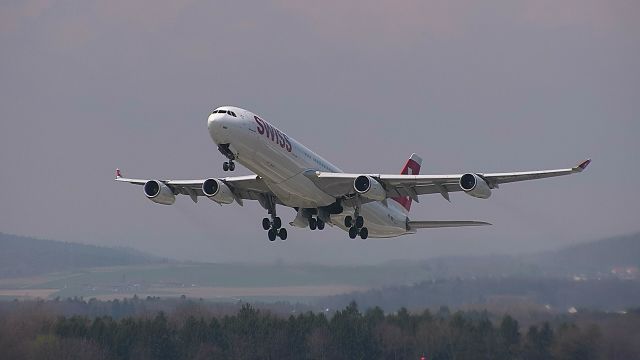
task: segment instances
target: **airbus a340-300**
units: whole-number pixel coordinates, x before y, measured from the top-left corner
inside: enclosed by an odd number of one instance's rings
[[[538,171],[498,173],[473,173],[441,175],[419,175],[422,159],[415,154],[411,155],[399,174],[364,174],[346,173],[257,115],[238,107],[224,106],[212,111],[207,121],[209,134],[227,160],[223,165],[223,171],[234,171],[236,161],[252,171],[253,175],[193,180],[127,179],[116,169],[116,180],[141,185],[147,198],[156,203],[170,205],[175,202],[176,195],[187,195],[196,203],[199,197],[206,197],[220,204],[237,203],[242,206],[244,200],[257,200],[269,213],[261,222],[271,241],[287,238],[287,232],[276,212],[277,205],[294,208],[297,213],[290,226],[322,231],[326,225],[335,226],[348,232],[350,238],[386,238],[415,233],[417,229],[428,228],[491,225],[481,221],[414,221],[408,215],[413,201],[418,201],[420,195],[436,194],[449,200],[451,192],[461,191],[476,198],[487,199],[500,184],[573,174],[583,171],[591,161],[587,160],[572,168]]]

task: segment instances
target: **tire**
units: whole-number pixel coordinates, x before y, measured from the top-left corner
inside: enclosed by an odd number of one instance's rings
[[[368,229],[365,227],[364,227],[360,229],[360,238],[364,240],[368,238]]]
[[[277,236],[278,235],[276,230],[272,228],[268,232],[268,237],[270,241],[275,241],[275,240]]]
[[[278,233],[278,237],[279,236],[281,240],[286,240],[287,238],[287,230],[285,228],[281,228]]]
[[[282,226],[282,222],[280,218],[279,217],[275,217],[273,223],[274,223],[273,226],[275,229],[280,229]]]
[[[358,234],[358,229],[356,227],[353,227],[349,228],[349,236],[351,239],[355,239]]]
[[[225,172],[229,170],[229,164],[226,162],[224,162],[223,165],[223,171],[225,171]]]
[[[235,169],[235,163],[231,162],[229,162],[229,171],[234,171]]]
[[[262,226],[264,230],[269,230],[271,228],[271,224],[269,219],[267,218],[263,218],[262,222]]]
[[[350,216],[346,216],[344,220],[344,223],[345,227],[349,228],[352,227],[353,223],[353,218]]]
[[[362,216],[359,216],[356,218],[355,225],[358,228],[362,228],[364,225],[364,220]]]
[[[319,230],[323,230],[325,227],[325,222],[321,220],[317,220],[317,229]]]
[[[316,230],[317,224],[317,220],[313,217],[309,219],[309,226],[310,230]]]

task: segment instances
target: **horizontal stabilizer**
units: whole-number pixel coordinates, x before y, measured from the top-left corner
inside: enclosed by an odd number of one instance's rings
[[[477,221],[409,221],[408,224],[409,229],[432,228],[455,227],[476,226],[493,225],[487,222]]]

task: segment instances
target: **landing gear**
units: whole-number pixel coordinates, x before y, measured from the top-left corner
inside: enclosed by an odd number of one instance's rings
[[[232,161],[236,158],[234,153],[232,152],[230,148],[230,144],[219,144],[218,149],[223,155],[229,159],[229,161],[223,163],[223,170],[226,171],[234,171],[235,169],[235,163]]]
[[[272,227],[269,231],[268,229],[268,237],[270,241],[275,241],[275,240],[277,236],[277,230],[273,228]]]
[[[267,231],[269,240],[274,241],[278,236],[282,240],[286,240],[288,235],[286,229],[282,227],[282,219],[276,216],[275,202],[275,198],[264,198],[260,203],[269,211],[267,212],[271,215],[271,219],[266,217],[262,219],[262,225],[263,229]]]
[[[345,216],[344,223],[345,227],[349,228],[349,237],[354,240],[359,234],[362,239],[368,239],[368,229],[364,225],[364,221],[363,217],[358,214],[360,210],[358,205],[354,211],[355,222],[353,217],[349,216]]]
[[[224,162],[223,165],[223,170],[226,171],[234,171],[235,169],[235,163],[231,160],[227,162]]]
[[[325,227],[325,222],[319,218],[310,217],[308,221],[309,221],[309,226],[310,230],[323,230]]]

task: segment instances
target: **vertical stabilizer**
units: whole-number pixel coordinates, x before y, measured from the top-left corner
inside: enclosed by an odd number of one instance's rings
[[[417,154],[413,153],[406,163],[402,169],[401,174],[404,175],[419,175],[420,171],[422,160]],[[403,209],[408,213],[411,207],[412,201],[411,197],[407,196],[391,198],[395,201],[400,204]]]

